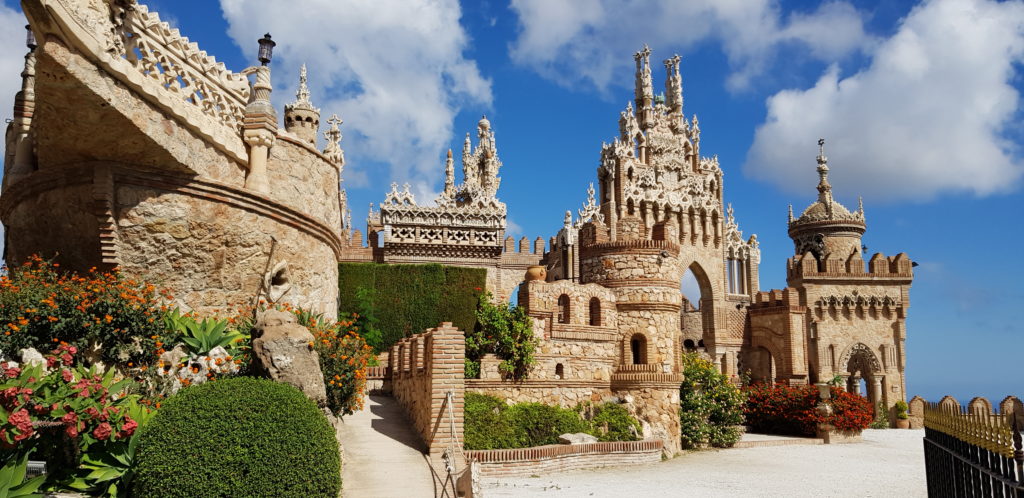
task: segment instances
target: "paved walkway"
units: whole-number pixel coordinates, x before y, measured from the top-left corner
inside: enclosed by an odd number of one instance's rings
[[[344,453],[342,475],[343,483],[342,496],[347,497],[400,498],[434,497],[432,473],[422,452],[419,437],[413,430],[403,411],[393,397],[369,395],[363,410],[343,418],[339,432]]]
[[[921,430],[868,430],[864,431],[864,441],[860,443],[829,445],[808,444],[689,452],[665,462],[635,466],[546,474],[532,478],[484,479],[484,492],[488,498],[513,497],[591,498],[658,497],[824,497],[927,497]]]

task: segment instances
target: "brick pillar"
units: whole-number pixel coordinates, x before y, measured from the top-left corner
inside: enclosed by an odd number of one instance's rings
[[[449,322],[445,322],[433,330],[431,336],[430,387],[431,401],[430,405],[431,421],[430,434],[424,434],[431,456],[441,455],[448,446],[460,446],[463,438],[465,379],[465,335]],[[451,392],[451,413],[446,403],[448,392]],[[454,435],[452,431],[453,425],[452,414],[454,418]]]

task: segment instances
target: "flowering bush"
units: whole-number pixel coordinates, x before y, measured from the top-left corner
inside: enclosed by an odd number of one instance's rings
[[[535,361],[534,356],[537,342],[533,334],[532,321],[526,314],[522,307],[493,303],[493,298],[489,292],[484,292],[479,298],[477,313],[477,326],[474,331],[466,333],[466,377],[472,378],[479,376],[479,360],[485,354],[492,353],[503,359],[498,368],[506,375],[514,379],[524,378]]]
[[[818,424],[827,423],[842,431],[860,431],[868,427],[873,419],[873,410],[867,399],[847,392],[837,386],[830,386],[833,413],[827,420],[816,410],[820,400],[817,386],[812,385],[798,386],[755,384],[744,388],[747,398],[744,413],[748,424],[757,432],[812,436],[816,434]]]
[[[684,354],[682,358],[684,380],[680,388],[680,415],[682,444],[691,448],[707,444],[714,447],[729,447],[737,442],[741,434],[738,427],[743,421],[744,393],[724,376],[717,371],[712,363],[695,352]]]
[[[290,308],[296,315],[300,324],[309,328],[315,339],[311,345],[318,354],[321,371],[323,372],[329,408],[334,414],[347,415],[363,408],[363,394],[366,383],[366,369],[373,355],[373,350],[357,332],[354,323],[358,317],[354,315],[345,320],[333,323],[319,315],[313,314],[303,310]]]
[[[0,446],[5,454],[22,454],[35,450],[37,457],[47,461],[50,475],[55,479],[69,476],[77,471],[82,454],[94,447],[132,438],[139,424],[125,409],[125,404],[134,398],[125,397],[131,385],[131,379],[116,381],[114,368],[101,375],[96,366],[88,368],[74,364],[79,350],[74,346],[62,343],[45,358],[45,363],[34,363],[19,367],[7,362],[0,363],[3,372],[0,388]]]
[[[9,268],[7,274],[0,277],[0,353],[10,358],[26,347],[42,351],[52,348],[54,342],[63,341],[89,356],[91,361],[99,360],[108,365],[131,368],[148,362],[149,352],[165,331],[161,318],[166,306],[160,304],[171,296],[160,292],[152,285],[125,278],[116,272],[99,273],[93,269],[83,276],[61,271],[58,264],[33,256],[23,265]]]

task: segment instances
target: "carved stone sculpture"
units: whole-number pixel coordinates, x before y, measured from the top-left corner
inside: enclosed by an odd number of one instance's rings
[[[317,354],[312,348],[313,336],[308,329],[298,324],[295,316],[291,313],[274,310],[268,310],[259,317],[253,333],[254,337],[252,344],[254,367],[273,380],[289,384],[299,389],[321,407],[326,406],[326,390]]]

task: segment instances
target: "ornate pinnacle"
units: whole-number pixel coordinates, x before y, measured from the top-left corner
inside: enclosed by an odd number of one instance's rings
[[[445,182],[444,195],[449,196],[453,196],[455,191],[454,180],[454,163],[451,149],[449,148],[447,152],[445,175]]]
[[[793,208],[791,203],[788,207],[788,221],[791,225],[793,223],[794,219]]]
[[[734,212],[733,208],[730,202],[727,205],[727,217],[728,223],[735,223]]]
[[[300,79],[299,88],[296,94],[297,102],[310,103],[310,93],[307,84],[307,69],[305,64],[302,64],[300,71]]]
[[[819,193],[819,201],[827,204],[830,211],[832,199],[831,192],[831,186],[828,181],[828,175],[829,169],[827,165],[827,158],[824,153],[824,147],[825,141],[822,137],[818,142],[819,148],[819,154],[817,160],[818,165],[817,169],[820,179],[817,189]]]

